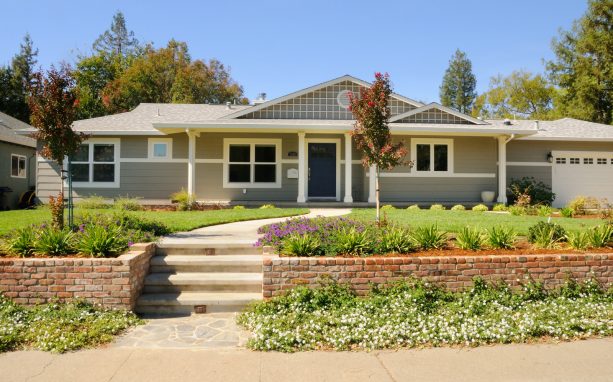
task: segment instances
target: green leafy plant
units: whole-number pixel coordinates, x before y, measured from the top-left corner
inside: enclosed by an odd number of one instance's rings
[[[463,211],[467,209],[462,205],[454,205],[451,209],[451,211]]]
[[[528,228],[528,241],[537,247],[546,249],[555,247],[566,238],[566,233],[563,227],[555,223],[545,222],[542,221]]]
[[[362,231],[358,230],[354,227],[339,230],[335,235],[333,247],[336,253],[341,254],[359,256],[366,255],[372,253],[374,248],[373,249],[372,241],[366,230]]]
[[[276,208],[276,206],[272,204],[265,204],[259,207],[261,209],[272,209]]]
[[[537,207],[536,212],[537,210],[537,215],[543,217],[547,217],[551,215],[553,211],[553,210],[550,206],[546,205],[541,205]]]
[[[383,233],[379,247],[379,252],[383,254],[390,253],[394,253],[403,254],[412,252],[416,250],[416,246],[411,236],[410,232],[406,229],[398,227],[392,227]]]
[[[90,195],[92,196],[85,197],[76,203],[76,207],[83,209],[105,209],[112,208],[113,204],[107,201],[104,197],[96,195]]]
[[[397,208],[392,205],[388,205],[390,204],[386,205],[385,205],[381,207],[381,211],[389,211],[394,210]]]
[[[485,241],[485,237],[481,231],[475,228],[468,227],[464,227],[456,234],[456,243],[458,247],[464,250],[472,250],[474,251],[479,250],[482,248]]]
[[[599,200],[593,197],[583,196],[578,196],[571,200],[566,207],[574,211],[574,214],[584,215],[590,210],[597,210],[601,208],[601,204]]]
[[[445,247],[448,239],[448,236],[446,232],[440,231],[439,232],[438,227],[435,223],[434,225],[418,227],[411,234],[411,238],[422,250],[439,249]]]
[[[76,249],[80,252],[95,257],[105,257],[118,254],[124,250],[128,245],[127,241],[122,237],[121,227],[117,226],[106,227],[94,225],[86,228],[81,236],[80,235],[76,244]]]
[[[170,195],[171,201],[178,204],[177,209],[180,211],[188,211],[196,209],[197,203],[194,196],[189,194],[183,187],[181,190]]]
[[[489,245],[493,248],[498,249],[513,249],[516,239],[516,232],[511,228],[500,225],[491,227],[487,232],[487,241]]]
[[[59,256],[74,253],[75,250],[74,245],[75,234],[71,231],[66,229],[62,230],[55,229],[51,227],[47,227],[41,230],[35,242],[35,253],[40,255],[55,256]]]
[[[294,256],[317,256],[321,254],[323,249],[320,242],[317,237],[307,234],[299,234],[295,233],[286,237],[282,240],[281,249],[282,254]]]
[[[120,210],[125,211],[138,211],[143,210],[143,206],[139,202],[139,198],[132,198],[128,196],[123,197],[119,196],[121,197],[116,198],[114,202],[114,207]]]
[[[541,181],[536,180],[534,177],[522,177],[524,178],[511,180],[509,187],[511,191],[511,203],[517,203],[518,200],[522,195],[526,195],[530,196],[528,204],[541,205],[539,204],[551,205],[554,200],[556,195],[551,191],[551,187]]]
[[[573,249],[578,250],[582,250],[587,249],[590,245],[590,237],[587,232],[578,231],[576,232],[568,232],[566,235],[566,240],[569,246]]]
[[[590,243],[592,247],[599,248],[606,247],[613,239],[613,226],[608,224],[605,224],[590,228],[587,232],[588,237]]]
[[[231,209],[236,210],[244,210],[246,209],[245,206],[241,205],[236,205]]]
[[[509,213],[514,216],[523,216],[527,215],[528,212],[526,207],[514,205],[510,206],[508,208]]]
[[[487,206],[483,204],[478,204],[472,208],[472,211],[480,212],[484,212],[489,210]]]
[[[567,218],[571,218],[574,217],[576,211],[571,208],[567,207],[564,208],[560,209],[560,213],[563,217]]]
[[[445,207],[441,204],[433,204],[430,206],[430,210],[441,211],[441,210],[445,210]]]
[[[500,212],[507,211],[508,211],[508,207],[504,204],[500,203],[497,204],[496,203],[492,209],[492,211]]]
[[[33,255],[35,250],[36,234],[35,230],[32,226],[20,229],[19,229],[11,233],[5,240],[3,246],[6,251],[13,254],[17,255],[21,257],[29,257]]]
[[[411,205],[407,207],[407,210],[419,210],[422,209],[418,206],[420,205],[415,204],[413,205]]]

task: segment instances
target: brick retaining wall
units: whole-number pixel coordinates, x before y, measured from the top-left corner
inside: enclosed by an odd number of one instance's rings
[[[116,258],[0,258],[0,292],[19,304],[30,305],[48,301],[54,298],[65,299],[82,298],[93,303],[101,304],[106,307],[132,310],[142,290],[145,277],[148,273],[150,259],[155,251],[155,244],[137,244],[131,247],[129,251]]]
[[[594,277],[606,285],[613,285],[613,253],[605,254],[522,255],[504,256],[414,257],[360,258],[308,258],[265,256],[263,262],[263,292],[265,298],[275,296],[298,285],[316,286],[320,277],[326,275],[339,282],[349,283],[358,294],[365,294],[370,287],[370,283],[384,284],[412,277],[421,278],[444,285],[451,290],[458,290],[472,285],[472,279],[476,276],[481,276],[487,280],[504,280],[512,286],[517,286],[519,281],[530,275],[534,280],[541,280],[549,287],[561,284],[569,276],[578,280]]]

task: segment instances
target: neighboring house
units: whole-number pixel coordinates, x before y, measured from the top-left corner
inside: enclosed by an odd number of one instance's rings
[[[91,136],[73,160],[73,187],[78,196],[94,194],[109,197],[128,195],[151,199],[167,199],[171,193],[184,188],[204,202],[286,202],[332,201],[350,203],[374,201],[374,170],[364,168],[350,135],[354,121],[348,107],[348,91],[358,94],[361,87],[370,85],[366,82],[347,75],[270,101],[258,100],[256,105],[142,104],[130,112],[74,122],[74,128]],[[389,100],[392,114],[390,126],[394,139],[404,141],[415,164],[414,168],[402,167],[381,173],[381,201],[393,203],[432,202],[475,203],[480,201],[482,191],[496,191],[498,202],[505,202],[507,186],[512,178],[532,176],[552,186],[557,196],[556,205],[563,205],[578,194],[613,199],[613,127],[566,118],[555,121],[501,120],[480,120],[434,103],[427,105],[394,93]],[[41,198],[57,193],[59,187],[57,169],[52,163],[38,159],[37,191]]]
[[[16,119],[6,114],[0,112],[0,210],[13,209],[17,207],[19,198],[21,194],[33,188],[35,185],[34,181],[36,168],[35,163],[36,141],[30,137],[16,134],[17,130],[31,129],[31,126]]]

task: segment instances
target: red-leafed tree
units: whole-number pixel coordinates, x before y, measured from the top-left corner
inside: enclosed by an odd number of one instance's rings
[[[71,126],[75,118],[78,102],[74,90],[74,82],[70,69],[67,65],[62,65],[59,70],[53,67],[45,73],[39,71],[33,74],[33,80],[28,101],[31,114],[30,119],[31,125],[38,129],[31,135],[43,145],[39,154],[45,158],[55,161],[60,169],[60,196],[53,202],[61,204],[52,210],[53,214],[52,219],[59,229],[63,228],[63,211],[64,177],[62,171],[65,157],[75,154],[81,143],[86,137],[84,134],[75,132]]]
[[[388,103],[392,91],[388,74],[383,74],[376,72],[374,83],[368,88],[361,88],[359,97],[353,94],[349,93],[350,109],[355,119],[352,135],[357,147],[362,153],[362,162],[365,167],[375,166],[376,215],[377,224],[380,224],[380,198],[379,175],[381,169],[389,170],[401,164],[411,165],[405,158],[407,151],[402,142],[393,143],[389,127],[389,120],[391,113]]]

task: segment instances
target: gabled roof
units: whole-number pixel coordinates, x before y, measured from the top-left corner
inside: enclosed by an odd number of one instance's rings
[[[298,91],[297,91],[260,104],[247,109],[231,114],[227,115],[222,119],[234,119],[281,103],[304,95],[315,91],[324,88],[343,82],[347,81],[355,83],[363,87],[368,87],[372,85],[365,81],[349,75],[345,75]],[[416,107],[420,107],[424,104],[396,93],[392,93],[391,97]]]
[[[17,134],[20,130],[33,129],[32,126],[16,119],[4,113],[0,112],[0,141],[36,148],[36,140],[27,136]]]
[[[453,116],[458,118],[461,120],[466,121],[467,124],[473,124],[482,125],[488,123],[465,114],[459,112],[452,109],[439,104],[435,102],[431,103],[417,108],[402,114],[397,115],[390,118],[390,122],[400,122],[413,116],[433,110],[438,110],[445,114]]]

